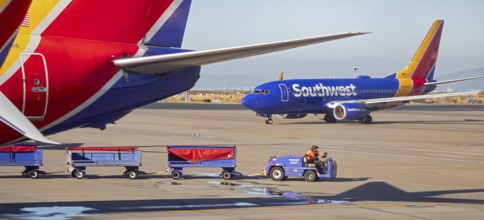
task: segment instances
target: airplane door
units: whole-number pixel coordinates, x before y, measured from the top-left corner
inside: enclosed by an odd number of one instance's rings
[[[20,59],[22,66],[23,96],[23,104],[22,111],[25,116],[31,120],[43,120],[46,114],[48,103],[48,75],[47,66],[45,58],[42,54],[38,53],[20,53]]]
[[[284,102],[288,102],[289,100],[289,95],[287,86],[284,84],[279,84],[279,86],[281,93],[281,101]]]

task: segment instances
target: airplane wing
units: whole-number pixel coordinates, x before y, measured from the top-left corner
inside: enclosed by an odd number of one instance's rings
[[[472,77],[456,79],[442,81],[434,82],[430,82],[424,83],[425,86],[432,85],[436,85],[450,83],[462,81],[471,80],[475,79],[484,78],[484,76],[479,76],[475,77]]]
[[[450,93],[432,94],[422,95],[408,96],[396,97],[384,98],[380,98],[361,100],[353,100],[337,102],[333,102],[328,104],[327,107],[331,108],[335,108],[337,105],[347,103],[360,103],[370,108],[377,106],[381,104],[398,103],[415,100],[419,100],[431,98],[435,98],[454,97],[459,96],[474,95],[479,93],[479,91],[475,91],[473,92],[468,92]]]
[[[1,121],[13,129],[20,133],[26,137],[31,139],[37,141],[50,144],[59,144],[59,143],[49,140],[44,136],[41,133],[10,101],[4,94],[0,92],[0,103],[2,103],[0,106],[0,121]]]
[[[192,51],[173,54],[158,55],[143,57],[118,59],[113,61],[116,66],[133,72],[149,74],[159,74],[171,71],[188,67],[210,64],[214,63],[264,54],[305,46],[318,43],[340,39],[360,35],[367,34],[367,32],[357,32],[355,33],[349,32],[346,33],[308,38],[282,41],[267,43],[226,48],[197,51]]]

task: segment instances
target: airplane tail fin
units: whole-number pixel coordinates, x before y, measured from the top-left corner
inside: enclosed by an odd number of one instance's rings
[[[434,72],[439,48],[440,41],[442,33],[444,22],[443,20],[436,20],[431,27],[425,38],[418,49],[408,66],[401,70],[397,72],[396,77],[399,78],[409,78],[415,81],[425,82],[433,79]]]
[[[22,1],[0,1],[0,22],[1,26],[0,35],[0,67],[1,67],[6,58],[16,36],[19,28],[23,21],[27,11],[32,1],[30,0],[26,0]]]
[[[283,80],[284,76],[283,77],[284,73],[282,70],[278,77],[278,80]]]
[[[149,45],[168,47],[180,47],[182,42],[189,11],[191,0],[165,0],[161,1],[147,0],[141,0],[137,1],[129,0],[74,0],[70,1],[60,1],[53,7],[51,11],[55,16],[46,16],[43,20],[46,26],[44,31],[40,33],[32,33],[44,36],[54,36],[66,38],[82,39],[98,41],[133,44],[143,43]],[[30,8],[32,10],[41,10],[53,4],[49,1],[42,1],[45,7]]]
[[[182,44],[191,4],[191,0],[174,0],[172,4],[168,8],[166,12],[160,17],[152,28],[147,33],[144,38],[144,44],[148,45],[164,47],[173,47],[180,48]]]

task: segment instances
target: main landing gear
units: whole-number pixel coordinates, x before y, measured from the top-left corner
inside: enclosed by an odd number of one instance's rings
[[[368,115],[364,117],[360,119],[359,118],[360,123],[365,124],[371,124],[372,122],[372,116]]]
[[[332,113],[329,113],[324,116],[324,121],[327,123],[336,123],[337,121],[337,120]]]

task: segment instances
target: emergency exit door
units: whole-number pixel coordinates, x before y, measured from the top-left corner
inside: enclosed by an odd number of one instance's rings
[[[47,66],[45,58],[42,54],[38,53],[20,53],[20,59],[22,66],[23,96],[23,104],[22,111],[25,116],[31,120],[43,120],[47,112],[48,102],[48,75]]]

